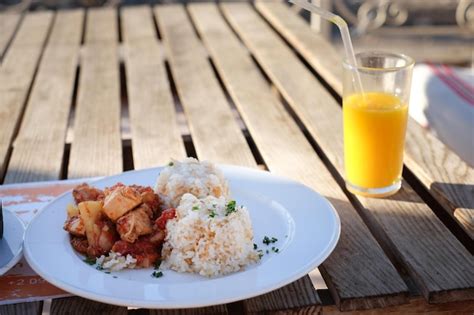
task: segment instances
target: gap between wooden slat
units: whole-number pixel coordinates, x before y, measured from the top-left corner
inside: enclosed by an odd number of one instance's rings
[[[0,32],[0,66],[1,66],[2,61],[5,54],[14,38],[14,37],[20,26],[24,15],[19,13],[14,13],[4,12],[0,14],[0,29],[3,32]]]

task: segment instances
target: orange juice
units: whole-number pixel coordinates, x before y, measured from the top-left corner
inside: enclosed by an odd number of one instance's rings
[[[343,103],[345,165],[347,181],[351,184],[363,188],[381,188],[388,187],[400,180],[402,171],[404,144],[407,121],[408,107],[396,95],[380,92],[371,92],[363,94],[354,94],[344,98]]]

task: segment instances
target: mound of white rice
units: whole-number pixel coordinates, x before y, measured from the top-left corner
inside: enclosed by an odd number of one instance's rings
[[[96,265],[104,270],[117,271],[128,268],[132,269],[135,268],[137,260],[130,255],[122,256],[121,254],[117,253],[111,251],[107,256],[103,255],[96,259]]]
[[[176,211],[176,218],[168,221],[166,226],[167,234],[162,252],[163,260],[162,267],[172,269],[179,272],[191,272],[210,277],[238,271],[259,259],[258,255],[253,246],[253,232],[248,211],[245,207],[235,205],[235,201],[227,202],[224,197],[216,198],[212,196],[200,199],[191,194],[184,194]]]
[[[179,205],[181,197],[186,193],[190,193],[199,198],[203,198],[209,196],[219,197],[223,196],[227,199],[229,194],[228,185],[221,171],[211,163],[206,161],[200,162],[196,159],[192,158],[187,158],[182,161],[177,161],[173,160],[160,174],[157,180],[155,191],[160,197],[163,203],[165,208],[173,207],[174,208]]]

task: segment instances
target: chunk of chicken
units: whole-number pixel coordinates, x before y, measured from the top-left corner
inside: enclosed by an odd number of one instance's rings
[[[159,216],[160,200],[159,196],[157,195],[151,187],[145,186],[135,185],[131,185],[129,186],[137,190],[141,195],[143,202],[144,203],[148,205],[151,209],[153,213],[153,218],[157,217]]]
[[[102,190],[92,187],[85,183],[79,185],[74,188],[72,192],[74,200],[75,200],[76,204],[78,204],[85,201],[96,201],[103,200],[104,198],[104,193]]]
[[[119,238],[115,229],[112,222],[107,220],[105,220],[97,223],[99,230],[98,234],[96,234],[93,243],[90,242],[88,236],[87,238],[89,242],[89,246],[87,250],[87,255],[91,257],[98,257],[102,255],[106,255],[112,248],[115,243]]]
[[[71,234],[75,236],[78,236],[85,237],[86,233],[84,221],[82,219],[79,215],[75,215],[70,217],[65,221],[63,228]]]
[[[110,194],[105,197],[103,209],[103,212],[114,222],[129,211],[137,206],[142,203],[142,198],[140,194],[137,190],[126,186],[115,188]]]
[[[118,219],[116,223],[116,227],[119,234],[122,240],[132,243],[136,241],[139,236],[150,234],[153,231],[152,226],[151,218],[153,214],[151,209],[147,204],[143,204],[137,208],[127,213]]]
[[[73,248],[77,251],[82,254],[87,254],[87,249],[89,248],[89,244],[86,238],[82,237],[78,237],[72,236],[70,242]]]
[[[138,239],[135,243],[131,243],[121,240],[116,242],[111,250],[124,256],[129,254],[137,260],[136,265],[137,267],[146,268],[153,266],[160,257],[159,247],[154,244],[146,237],[143,237]]]

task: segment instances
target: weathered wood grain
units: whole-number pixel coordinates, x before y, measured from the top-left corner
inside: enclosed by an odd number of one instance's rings
[[[450,150],[431,133],[423,129],[414,121],[410,119],[407,131],[405,150],[405,163],[430,192],[457,221],[461,226],[469,235],[474,243],[474,169],[467,164],[454,153]]]
[[[87,16],[85,36],[85,43],[90,44],[103,42],[107,42],[118,43],[118,37],[117,12],[116,8],[108,7],[104,7],[100,8],[89,9],[87,12]]]
[[[333,202],[340,215],[342,223],[341,239],[335,251],[323,265],[328,270],[326,278],[328,286],[344,293],[344,287],[352,287],[358,291],[356,296],[349,297],[348,300],[366,296],[364,304],[360,303],[360,307],[375,307],[402,303],[406,300],[407,288],[348,200],[334,179],[316,154],[295,122],[287,112],[243,47],[227,25],[214,4],[194,4],[189,6],[191,15],[224,83],[241,114],[267,166],[272,172],[293,178],[315,189]],[[275,292],[245,301],[246,310],[251,313],[274,312],[280,310],[318,311],[320,302],[308,276],[303,279]],[[249,27],[254,28],[254,24],[250,22]],[[259,28],[254,29],[259,32]]]
[[[383,315],[387,314],[392,315],[415,315],[419,314],[428,315],[472,315],[474,308],[474,301],[452,302],[437,304],[430,304],[420,297],[411,297],[409,304],[405,304],[401,305],[388,307],[381,310],[370,310],[356,311],[342,312],[332,305],[328,305],[323,307],[322,315]]]
[[[87,300],[79,297],[67,297],[69,298],[54,299],[51,305],[50,312],[51,315],[61,315],[65,314],[70,315],[76,314],[85,315],[107,314],[122,315],[127,314],[127,307],[119,307],[112,305],[105,304],[97,302],[91,300]]]
[[[62,166],[66,132],[73,91],[84,14],[83,10],[75,10],[71,11],[61,11],[57,14],[49,40],[41,61],[37,76],[30,95],[18,135],[15,141],[4,183],[22,182],[59,179]],[[38,156],[38,152],[42,153],[43,158]]]
[[[2,131],[0,134],[0,176],[5,170],[6,165],[11,143],[17,130],[23,110],[39,59],[46,39],[48,34],[53,15],[51,12],[41,12],[39,13],[30,13],[24,19],[6,55],[0,68],[0,124]]]
[[[8,44],[12,38],[20,22],[22,16],[18,13],[12,13],[4,12],[0,14],[0,31],[1,29],[0,36],[0,65],[3,56],[6,50]]]
[[[431,193],[458,222],[463,229],[474,239],[474,169],[470,167],[433,135],[427,132],[410,118],[407,134],[406,145],[405,164],[422,182]],[[321,37],[313,32],[304,21],[292,12],[282,3],[263,2],[257,2],[256,7],[275,28],[282,34],[334,89],[337,93],[342,94],[342,67],[339,57],[340,53]],[[445,49],[451,54],[455,54],[455,52]]]
[[[337,51],[336,48],[321,35],[313,31],[305,21],[296,14],[290,10],[290,8],[282,2],[277,2],[257,1],[255,5],[259,12],[261,12],[264,16],[301,54],[310,65],[320,73],[332,88],[342,95],[342,72],[343,74],[342,61],[343,51]],[[311,51],[318,51],[317,55]]]
[[[86,34],[86,42],[81,61],[81,72],[79,80],[78,94],[74,124],[74,138],[71,146],[70,159],[68,167],[68,177],[73,178],[115,174],[122,171],[122,153],[120,129],[120,91],[119,66],[117,53],[116,32],[116,9],[92,9],[88,11]],[[108,33],[107,37],[99,34]]]
[[[153,39],[157,39],[157,36],[153,19],[153,13],[150,6],[140,5],[141,6],[125,7],[121,10],[121,25],[122,31],[123,41],[127,43],[135,42],[142,39],[147,40]]]
[[[167,76],[161,49],[157,41],[150,7],[146,6],[135,7],[123,9],[121,13],[124,38],[125,64],[132,141],[134,168],[138,169],[166,164],[173,158],[180,159],[186,156],[183,141],[178,127],[173,98],[170,85]]]
[[[182,6],[178,5],[164,5],[155,7],[155,12],[162,36],[170,58],[171,71],[175,81],[177,90],[187,118],[192,137],[198,156],[202,159],[211,160],[217,163],[237,164],[255,167],[256,164],[248,145],[237,123],[234,119],[230,106],[214,74],[204,49],[195,34]]]
[[[201,308],[185,309],[163,310],[150,310],[150,315],[224,315],[229,314],[225,305],[216,305],[218,306],[213,306]]]
[[[372,231],[387,250],[395,254],[394,258],[405,267],[428,302],[444,302],[474,299],[474,274],[468,270],[474,270],[474,259],[413,190],[408,184],[404,183],[402,190],[393,197],[384,199],[374,199],[355,197],[360,204],[359,209],[370,224]],[[265,71],[297,114],[333,165],[343,173],[343,140],[341,124],[342,120],[342,113],[338,104],[278,37],[256,14],[249,5],[228,4],[224,5],[226,15]]]
[[[41,314],[43,306],[43,302],[31,302],[29,303],[21,303],[5,305],[1,305],[0,308],[0,315],[22,315],[26,314],[30,315],[37,315]]]

